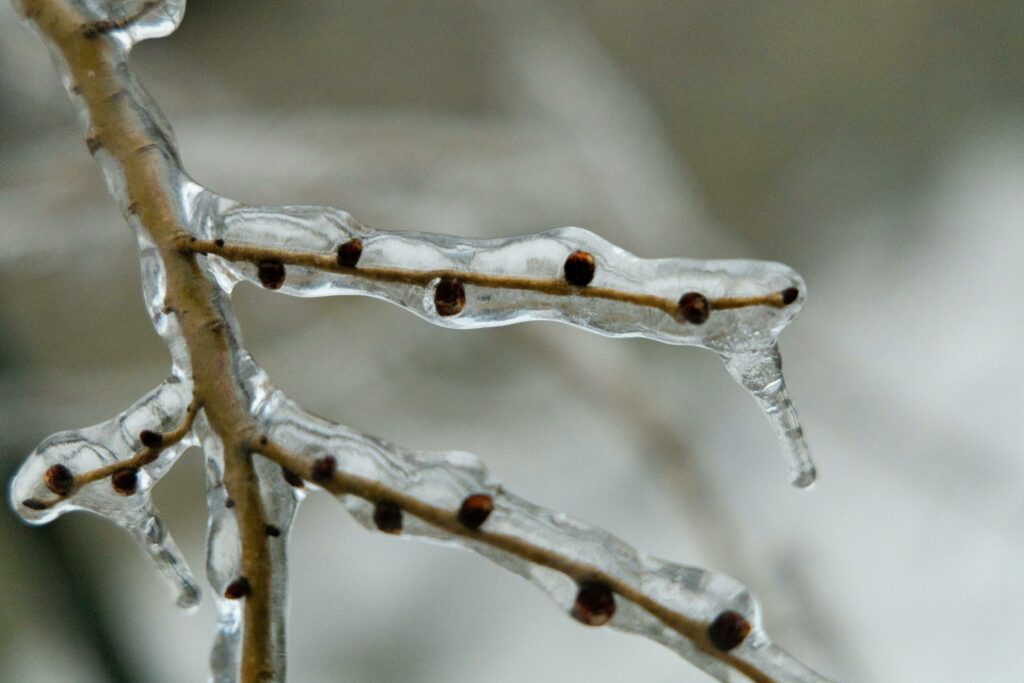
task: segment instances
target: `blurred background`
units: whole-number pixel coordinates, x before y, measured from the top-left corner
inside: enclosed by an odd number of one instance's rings
[[[784,261],[803,273],[810,291],[805,312],[781,338],[788,380],[819,466],[820,481],[809,493],[792,489],[768,424],[711,353],[638,341],[612,341],[551,323],[459,333],[432,327],[384,303],[355,299],[293,300],[242,285],[234,296],[250,348],[280,387],[312,411],[409,447],[476,451],[514,492],[608,528],[651,554],[736,575],[760,595],[769,634],[823,674],[845,681],[1019,681],[1024,597],[1024,452],[1021,440],[1024,312],[1024,10],[1017,0],[840,3],[575,0],[544,2],[190,1],[184,24],[171,38],[139,45],[133,63],[175,127],[186,167],[201,184],[247,203],[333,204],[375,227],[412,227],[475,237],[517,234],[566,225],[581,225],[642,256],[744,257]],[[104,189],[45,48],[0,2],[0,474],[5,482],[26,454],[51,432],[107,420],[162,380],[169,358],[144,314],[133,240]],[[707,677],[656,644],[612,632],[580,628],[525,582],[473,555],[364,532],[327,496],[307,500],[291,540],[290,678],[302,682],[704,681]],[[0,681],[204,681],[214,618],[209,598],[193,616],[175,610],[167,590],[128,538],[98,518],[76,514],[35,530],[0,512]],[[204,569],[205,510],[201,456],[192,452],[155,489],[156,501],[197,575]]]

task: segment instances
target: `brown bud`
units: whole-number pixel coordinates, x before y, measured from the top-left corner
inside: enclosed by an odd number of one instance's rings
[[[333,477],[335,473],[337,465],[336,459],[332,456],[326,456],[316,460],[313,465],[311,471],[311,478],[315,483],[322,484],[330,481]]]
[[[375,506],[373,517],[374,522],[378,529],[386,533],[397,534],[401,532],[403,524],[403,514],[399,505],[390,501],[378,501]]]
[[[579,588],[575,602],[571,612],[571,616],[582,623],[589,626],[602,626],[611,620],[615,612],[616,606],[612,590],[603,583],[591,581],[584,581],[579,584]]]
[[[339,246],[337,250],[337,262],[339,266],[352,268],[356,266],[361,256],[363,246],[361,240],[357,238],[353,238]]]
[[[296,488],[304,488],[304,482],[301,477],[288,468],[282,467],[282,474],[287,483]]]
[[[731,610],[726,610],[719,614],[710,624],[707,631],[708,640],[720,651],[729,651],[741,644],[751,630],[751,625],[743,615]]]
[[[68,495],[73,487],[74,481],[74,477],[70,469],[61,464],[55,464],[47,469],[44,475],[44,482],[47,488],[52,492],[62,497]]]
[[[494,508],[493,498],[489,495],[480,493],[471,495],[464,499],[458,512],[458,519],[461,524],[470,529],[474,530],[480,528],[490,515]]]
[[[111,475],[111,482],[113,487],[117,493],[127,496],[136,493],[138,482],[138,469],[129,467],[118,470]]]
[[[710,304],[707,298],[702,294],[695,292],[690,292],[683,295],[680,299],[678,304],[677,319],[681,322],[685,321],[697,325],[704,323],[708,318],[710,311]]]
[[[139,437],[141,444],[147,448],[151,448],[151,449],[160,447],[163,443],[163,435],[159,432],[148,430],[144,430],[140,432]]]
[[[227,509],[231,509],[235,507],[235,501],[231,498],[226,498],[224,504]]]
[[[88,151],[93,156],[101,146],[101,144],[97,137],[90,136],[85,139]]]
[[[226,588],[224,592],[224,598],[235,600],[248,596],[251,592],[251,586],[249,581],[246,577],[242,576],[231,582]]]
[[[265,526],[265,532],[267,536],[274,537],[278,537],[281,535],[281,531],[279,527],[269,524]]]
[[[285,278],[285,265],[279,260],[271,259],[261,261],[257,264],[258,272],[258,277],[262,285],[268,289],[278,289],[283,285]]]
[[[461,281],[452,277],[442,277],[436,286],[434,300],[437,313],[444,317],[456,315],[462,311],[465,305],[465,290]]]
[[[218,238],[214,240],[214,244],[219,248],[221,248],[225,246],[225,240],[222,238]]]
[[[27,508],[38,511],[47,509],[49,506],[44,502],[40,500],[34,498],[30,498],[22,501],[22,505]]]
[[[580,286],[586,286],[591,282],[594,276],[596,265],[595,259],[590,253],[580,250],[576,250],[569,255],[564,264],[564,277],[569,284]]]
[[[782,301],[784,305],[789,305],[796,301],[799,296],[799,289],[795,287],[791,287],[782,291]]]

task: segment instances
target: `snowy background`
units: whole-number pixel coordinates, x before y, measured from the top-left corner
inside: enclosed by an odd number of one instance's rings
[[[821,481],[808,493],[792,489],[767,421],[711,353],[638,341],[612,341],[551,323],[463,333],[438,329],[384,303],[357,299],[296,300],[241,286],[234,296],[249,346],[278,386],[314,412],[410,447],[476,451],[512,491],[599,524],[654,555],[734,574],[760,595],[772,638],[826,675],[845,681],[1010,681],[1024,668],[1019,612],[1024,603],[1024,366],[1019,348],[1024,326],[1024,14],[1018,2],[772,3],[577,0],[554,3],[280,2],[193,2],[178,34],[137,48],[135,64],[175,127],[187,169],[212,190],[250,203],[330,204],[375,227],[412,227],[475,237],[518,234],[565,225],[581,225],[642,256],[749,257],[784,261],[805,275],[810,293],[804,313],[781,337],[788,382],[817,460]],[[45,50],[0,3],[0,472],[5,479],[43,436],[107,420],[163,378],[170,362],[142,307],[134,242],[103,188]],[[302,508],[291,543],[290,678],[302,682],[704,681],[706,676],[654,643],[573,623],[524,581],[466,553],[366,533],[328,496],[313,496]],[[34,530],[0,512],[0,681],[203,681],[214,618],[209,600],[196,615],[183,614],[127,536],[85,514]],[[202,459],[186,455],[154,495],[196,572],[204,567]]]

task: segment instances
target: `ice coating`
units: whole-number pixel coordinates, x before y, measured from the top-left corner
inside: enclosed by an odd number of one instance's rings
[[[76,476],[129,459],[143,447],[138,439],[142,430],[166,431],[175,428],[184,417],[192,397],[190,385],[172,377],[116,418],[88,428],[58,433],[44,440],[32,453],[18,471],[11,486],[11,505],[25,520],[35,524],[46,523],[69,511],[84,510],[97,514],[126,530],[141,546],[176,592],[178,605],[189,608],[199,602],[200,590],[185,560],[168,532],[150,498],[150,490],[192,443],[187,437],[168,447],[152,462],[139,468],[135,492],[128,496],[115,490],[109,477],[76,486],[68,495],[57,497],[45,484],[45,474],[52,466],[63,466]]]
[[[806,285],[795,271],[780,263],[744,260],[642,259],[581,228],[564,228],[523,236],[484,241],[431,233],[375,230],[362,225],[346,212],[324,207],[254,208],[207,195],[196,201],[198,236],[221,245],[210,251],[211,270],[226,290],[242,279],[260,285],[257,264],[261,256],[281,258],[286,275],[277,290],[296,296],[366,295],[392,302],[439,326],[467,329],[542,320],[562,322],[611,337],[643,337],[667,343],[708,348],[720,354],[733,377],[752,394],[772,424],[796,486],[805,488],[815,481],[815,472],[795,410],[785,388],[777,342],[779,333],[799,312],[806,297]],[[465,303],[456,315],[441,315],[433,299],[441,274],[450,274],[465,281]],[[567,256],[579,249],[591,254],[596,264],[593,279],[586,287],[572,287],[559,281]],[[673,314],[681,295],[697,291],[713,303],[707,319],[697,325]],[[363,245],[357,267],[327,271],[339,246],[355,238]],[[771,298],[787,291],[795,292],[792,302],[717,309],[713,302]],[[536,290],[515,285],[517,281],[535,283]]]
[[[776,337],[801,308],[806,289],[798,274],[777,262],[641,259],[583,229],[567,228],[500,240],[477,240],[427,233],[372,230],[342,211],[320,207],[248,207],[216,195],[189,179],[181,165],[171,127],[126,63],[129,50],[139,40],[169,35],[183,19],[185,0],[15,0],[15,5],[50,46],[108,188],[138,238],[145,301],[155,329],[168,345],[172,361],[171,378],[111,422],[48,437],[30,456],[11,485],[11,504],[28,522],[45,523],[70,510],[90,510],[128,530],[177,591],[182,607],[196,603],[200,591],[150,500],[149,491],[185,449],[198,443],[206,454],[208,518],[207,571],[218,605],[218,632],[210,658],[213,681],[235,681],[245,667],[246,619],[251,603],[225,595],[251,556],[242,547],[245,527],[228,492],[228,465],[245,456],[266,536],[268,648],[273,680],[285,676],[286,542],[297,507],[305,493],[294,472],[309,478],[311,464],[329,454],[337,459],[338,476],[324,483],[364,525],[375,529],[374,504],[386,493],[402,503],[405,535],[426,537],[472,549],[534,582],[569,612],[584,571],[613,586],[617,608],[610,625],[660,641],[721,680],[824,680],[773,644],[762,630],[758,603],[744,586],[730,577],[647,557],[602,530],[524,501],[502,489],[474,455],[459,452],[429,453],[406,450],[309,415],[276,390],[245,349],[228,293],[240,279],[270,286],[259,264],[269,259],[281,292],[299,296],[362,294],[390,301],[433,323],[457,329],[552,319],[612,337],[636,336],[715,350],[734,377],[756,397],[783,442],[797,486],[813,482],[813,470],[782,377]],[[238,433],[264,433],[257,446],[213,425],[213,412],[199,406],[200,372],[211,373],[210,365],[223,374],[205,396],[230,394],[246,415]],[[751,631],[737,647],[719,651],[709,646],[708,621],[726,610],[749,620]],[[468,493],[489,494],[497,507],[475,536],[453,525],[451,512]],[[223,341],[223,363],[192,355],[197,332],[189,329],[177,297],[208,316],[205,328]],[[566,284],[562,271],[569,253],[585,251],[594,263],[593,281]],[[696,323],[682,313],[681,295],[693,292],[709,300],[710,313]],[[356,238],[362,246],[357,268],[334,261],[339,245]],[[440,285],[454,277],[466,285],[447,309],[437,303]],[[111,474],[148,453],[153,454],[120,489]],[[183,288],[181,261],[168,268],[172,253],[189,254],[189,281]],[[172,438],[164,446],[145,446],[142,435],[149,430]],[[182,288],[206,292],[189,301]]]
[[[143,40],[164,37],[172,33],[180,23],[185,13],[185,0],[71,0],[65,4],[76,12],[81,23],[88,25],[88,35],[94,39],[104,37],[117,41],[120,52],[127,53],[134,44]],[[13,0],[16,7],[20,7],[23,15],[30,14],[28,10],[30,4],[24,0]]]
[[[665,610],[656,614],[616,592],[616,610],[609,624],[615,628],[653,638],[720,679],[727,681],[736,663],[723,663],[723,656],[687,631],[687,638],[676,629],[701,631],[718,615],[729,610],[742,614],[752,626],[749,635],[727,657],[752,664],[780,681],[825,681],[772,644],[762,629],[760,605],[750,591],[737,580],[726,575],[680,565],[644,555],[616,537],[589,524],[533,504],[503,489],[475,455],[462,452],[425,452],[408,450],[313,416],[276,391],[260,416],[271,441],[290,451],[315,457],[327,452],[335,455],[338,472],[356,482],[357,494],[341,493],[338,498],[363,526],[375,531],[374,506],[366,497],[397,501],[414,512],[403,517],[401,535],[425,538],[473,550],[538,585],[566,614],[572,611],[580,577],[597,577],[626,586],[644,601]],[[478,534],[458,533],[415,516],[418,510],[455,511],[468,495],[485,493],[492,497],[495,507]],[[564,573],[568,566],[575,576]]]
[[[207,504],[209,514],[207,534],[207,573],[217,604],[218,620],[217,631],[210,657],[212,680],[218,683],[229,683],[238,677],[241,638],[243,634],[241,601],[225,598],[225,590],[241,573],[239,534],[236,518],[228,502],[228,496],[224,483],[224,452],[222,442],[202,419],[196,425],[206,457]],[[277,529],[271,545],[272,560],[275,570],[272,574],[272,642],[274,650],[278,654],[277,671],[279,680],[285,679],[285,628],[287,605],[287,571],[286,552],[288,537],[299,505],[305,496],[305,490],[289,485],[283,477],[280,466],[256,455],[255,462],[266,523]]]

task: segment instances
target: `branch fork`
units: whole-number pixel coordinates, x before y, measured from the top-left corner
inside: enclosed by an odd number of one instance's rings
[[[761,261],[642,260],[582,229],[567,228],[502,240],[472,240],[428,233],[376,231],[361,225],[345,212],[323,207],[248,207],[216,195],[189,179],[180,163],[172,132],[127,65],[128,52],[138,40],[169,35],[184,13],[184,0],[15,0],[22,15],[52,48],[72,100],[83,116],[89,151],[96,157],[112,194],[139,239],[145,302],[173,357],[170,378],[119,415],[103,424],[50,436],[27,458],[11,489],[12,505],[29,521],[42,524],[69,510],[88,509],[115,522],[135,537],[177,591],[182,607],[198,602],[199,588],[150,500],[149,491],[187,448],[199,445],[206,456],[209,517],[207,570],[218,605],[219,625],[211,659],[214,681],[285,679],[286,542],[297,506],[310,490],[328,490],[366,527],[401,537],[426,537],[472,549],[534,582],[575,619],[591,627],[608,625],[655,639],[723,681],[738,673],[756,681],[820,681],[824,679],[776,646],[763,631],[758,603],[744,585],[729,577],[650,558],[601,530],[522,500],[500,487],[475,456],[461,452],[427,453],[405,449],[311,416],[276,389],[246,351],[227,296],[239,280],[297,296],[366,295],[388,300],[439,326],[468,328],[552,319],[610,336],[642,336],[668,343],[702,346],[720,354],[732,375],[752,392],[776,427],[798,486],[813,482],[813,470],[781,373],[776,336],[798,313],[806,296],[802,279],[786,266]]]

